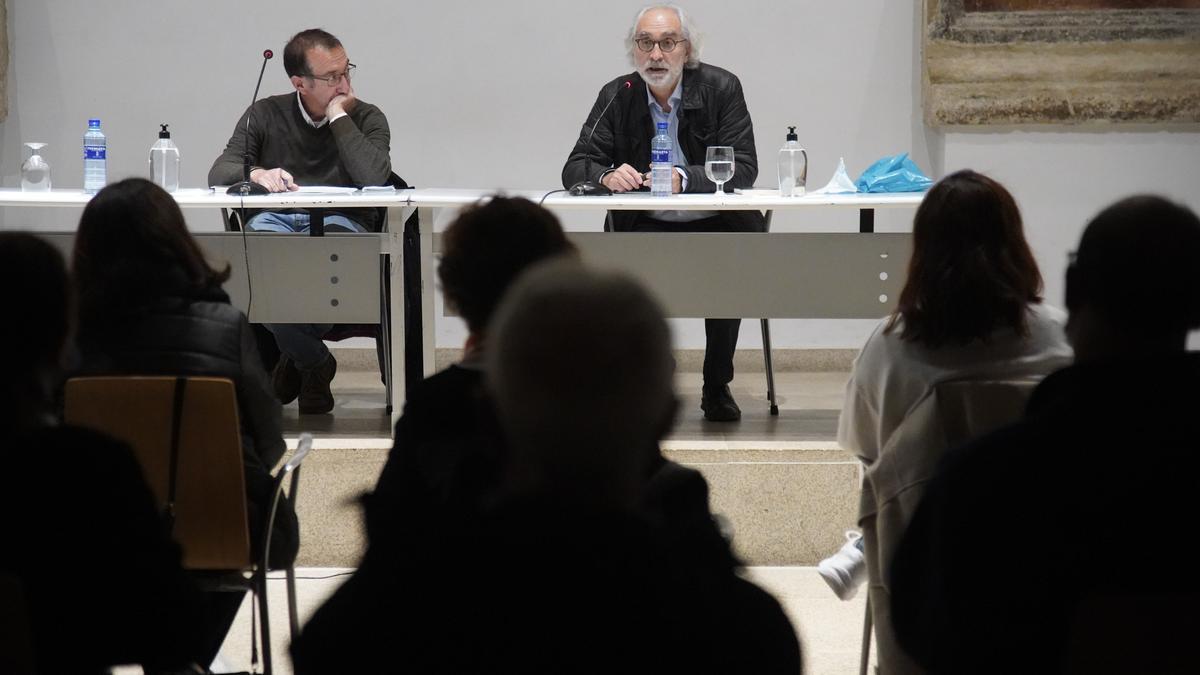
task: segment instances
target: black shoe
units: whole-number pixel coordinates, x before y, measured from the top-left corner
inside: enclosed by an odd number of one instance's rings
[[[702,391],[701,409],[703,410],[705,419],[717,422],[739,421],[741,417],[741,411],[733,397],[728,385],[717,388],[711,388],[705,387]]]
[[[337,363],[332,354],[328,354],[324,361],[310,370],[300,371],[301,385],[299,395],[299,414],[322,414],[330,412],[334,406],[334,398],[331,393],[330,384],[337,370]]]
[[[275,395],[283,405],[291,403],[298,397],[301,387],[301,376],[293,361],[287,355],[280,355],[275,367],[272,372],[272,384]]]

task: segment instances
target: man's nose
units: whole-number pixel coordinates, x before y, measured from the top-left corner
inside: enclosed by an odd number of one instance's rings
[[[650,58],[657,60],[661,60],[665,59],[665,52],[663,52],[659,43],[655,43],[650,53]],[[656,52],[659,56],[655,57]]]

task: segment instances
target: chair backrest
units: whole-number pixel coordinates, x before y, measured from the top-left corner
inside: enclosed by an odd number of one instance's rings
[[[239,420],[234,385],[230,379],[201,377],[84,377],[68,380],[65,390],[65,416],[67,423],[99,430],[131,445],[161,509],[167,510],[171,482],[172,438],[178,436],[172,534],[182,547],[184,568],[200,570],[234,570],[252,566]]]

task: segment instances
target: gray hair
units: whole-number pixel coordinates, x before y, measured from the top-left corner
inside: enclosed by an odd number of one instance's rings
[[[492,395],[498,418],[510,443],[513,475],[537,476],[542,487],[557,485],[593,495],[626,493],[642,480],[652,451],[671,426],[675,409],[670,333],[659,304],[638,283],[621,274],[592,270],[571,259],[543,261],[526,272],[510,289],[485,332],[489,342],[484,350],[486,386]]]
[[[636,15],[625,40],[626,49],[631,62],[636,65],[634,49],[637,49],[634,43],[637,27],[643,17],[647,12],[658,9],[663,9],[675,12],[678,17],[682,28],[683,38],[688,40],[689,55],[684,67],[689,69],[693,69],[699,66],[703,42],[703,36],[698,30],[691,16],[681,6],[674,4],[658,4],[644,7]]]

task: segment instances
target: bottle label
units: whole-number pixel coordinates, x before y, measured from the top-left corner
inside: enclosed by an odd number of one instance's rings
[[[660,149],[658,150],[652,150],[651,155],[651,163],[671,163],[671,149]]]
[[[85,146],[84,151],[84,160],[106,160],[106,147],[99,147]]]

